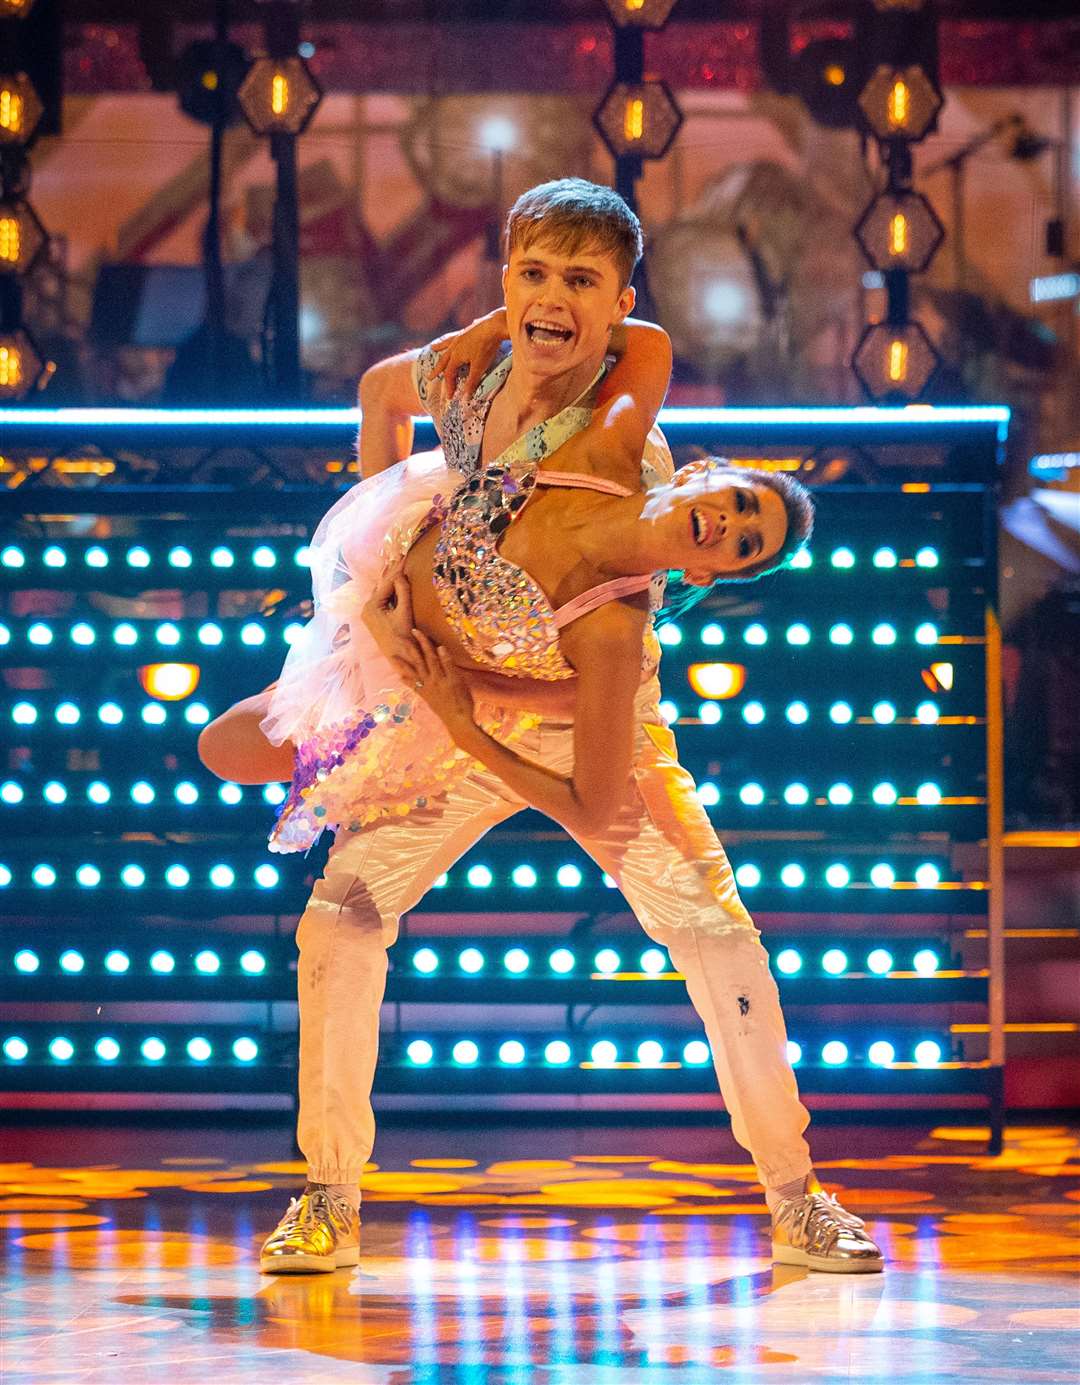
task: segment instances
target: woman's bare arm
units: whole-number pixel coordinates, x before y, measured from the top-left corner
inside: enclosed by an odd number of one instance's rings
[[[293,773],[295,749],[290,741],[275,747],[262,733],[259,726],[267,713],[275,682],[259,693],[235,703],[202,730],[198,739],[198,755],[204,766],[221,779],[242,784],[253,784],[289,781]]]

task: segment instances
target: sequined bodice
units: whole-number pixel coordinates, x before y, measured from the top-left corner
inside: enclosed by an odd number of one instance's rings
[[[516,476],[510,467],[492,464],[464,483],[447,502],[433,559],[433,584],[444,615],[474,662],[510,676],[555,681],[576,676],[560,652],[554,612],[542,589],[523,569],[501,557],[497,550],[498,540],[525,504],[537,481],[535,468]]]

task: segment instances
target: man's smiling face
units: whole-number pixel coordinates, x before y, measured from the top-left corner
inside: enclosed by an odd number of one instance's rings
[[[525,248],[514,248],[503,271],[503,285],[510,338],[515,362],[536,376],[558,376],[594,361],[597,365],[607,352],[611,329],[623,321],[633,308],[636,295],[631,287],[623,288],[614,260],[608,254],[582,249],[566,254],[553,250],[541,237]]]

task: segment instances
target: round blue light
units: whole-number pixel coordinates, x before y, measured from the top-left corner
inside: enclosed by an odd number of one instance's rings
[[[237,785],[233,783],[225,783],[219,789],[219,797],[223,803],[229,806],[234,806],[240,803],[243,798],[243,793],[241,788]]]
[[[214,567],[221,568],[228,568],[233,566],[234,562],[234,556],[231,550],[223,546],[217,546],[211,551],[210,558],[211,563]]]
[[[702,627],[700,638],[702,643],[708,646],[718,646],[722,644],[725,638],[723,629],[719,624],[713,623],[709,623]]]
[[[744,641],[753,646],[762,646],[766,644],[768,639],[768,633],[766,627],[760,623],[754,622],[747,626],[744,632]]]
[[[849,806],[853,801],[853,791],[849,785],[841,781],[830,786],[827,795],[829,803],[835,806]]]
[[[138,865],[130,864],[123,867],[120,873],[122,882],[126,886],[130,888],[141,887],[145,882],[145,871]]]
[[[660,627],[657,633],[657,637],[662,645],[670,647],[678,646],[682,641],[682,633],[678,626],[672,623],[668,623]]]
[[[523,974],[530,967],[530,956],[523,948],[512,948],[505,955],[503,960],[506,970],[516,975]]]
[[[851,645],[854,639],[853,630],[849,624],[841,622],[830,627],[829,636],[830,642],[835,645],[842,646]]]
[[[839,1065],[847,1062],[849,1054],[847,1045],[838,1040],[831,1040],[824,1045],[821,1052],[822,1060],[828,1065]]]
[[[722,710],[716,701],[705,701],[700,704],[698,711],[699,720],[706,725],[714,725],[720,722],[722,718]]]
[[[240,637],[243,644],[251,647],[260,646],[265,642],[266,634],[264,627],[256,622],[248,622],[241,628]]]
[[[831,560],[832,566],[841,569],[849,569],[854,567],[855,563],[855,556],[851,549],[847,547],[840,547],[833,551],[831,555]]]
[[[36,622],[27,629],[27,637],[30,643],[39,646],[45,646],[51,644],[53,637],[52,629],[43,622]]]
[[[942,1056],[942,1050],[939,1044],[931,1040],[923,1040],[915,1048],[914,1053],[915,1061],[921,1066],[934,1066],[941,1062]]]
[[[424,947],[417,951],[413,958],[413,967],[422,974],[431,974],[438,968],[439,960],[435,952],[430,947]]]
[[[892,866],[887,863],[877,863],[870,869],[870,881],[875,888],[886,889],[891,887],[895,882],[895,871]]]
[[[753,725],[758,725],[765,721],[766,716],[766,712],[762,703],[758,701],[750,701],[742,708],[742,716],[747,723]]]
[[[86,888],[93,888],[101,883],[101,873],[98,867],[92,864],[87,863],[79,866],[76,871],[76,879],[79,885]]]
[[[919,549],[915,555],[915,562],[918,567],[927,569],[936,568],[939,562],[939,556],[935,548],[927,546]]]
[[[847,969],[848,963],[847,955],[842,949],[834,948],[826,951],[822,958],[822,967],[825,972],[831,975],[840,975]]]
[[[544,1049],[544,1059],[547,1064],[554,1066],[564,1065],[571,1060],[571,1051],[569,1045],[564,1040],[552,1040],[547,1043]]]
[[[873,563],[876,568],[887,569],[896,568],[898,559],[895,550],[889,547],[880,547],[873,553]]]
[[[105,969],[112,974],[124,974],[129,970],[130,960],[127,954],[121,950],[113,949],[106,954],[104,961]]]
[[[0,565],[11,568],[20,568],[24,566],[25,556],[21,549],[13,545],[4,547],[0,554]]]
[[[917,803],[922,806],[935,806],[941,803],[941,788],[936,784],[928,782],[918,786],[916,793]]]
[[[21,700],[12,707],[12,720],[19,725],[32,725],[37,721],[38,713],[36,708],[30,703]]]
[[[77,705],[68,700],[57,705],[54,714],[57,722],[63,725],[74,725],[79,722],[81,714]]]
[[[416,1039],[409,1043],[406,1051],[410,1062],[416,1066],[428,1066],[432,1061],[435,1054],[432,1045],[426,1040]]]
[[[30,949],[21,949],[14,955],[14,965],[17,971],[24,974],[32,974],[39,970],[40,962],[38,955]]]
[[[221,627],[215,622],[206,621],[199,625],[197,632],[197,637],[200,643],[209,647],[219,646],[223,640],[223,632]]]
[[[190,568],[192,564],[192,555],[190,550],[182,546],[175,546],[168,551],[168,561],[171,566],[178,568]]]
[[[3,1053],[6,1059],[13,1062],[21,1062],[29,1055],[29,1047],[25,1040],[18,1036],[9,1036],[3,1043]]]
[[[875,645],[882,646],[891,646],[896,642],[897,634],[895,627],[888,623],[883,622],[875,626],[872,631],[872,640]]]
[[[896,712],[894,705],[890,702],[883,700],[874,704],[872,714],[874,721],[880,725],[892,724],[895,720]]]
[[[915,641],[921,645],[936,645],[940,636],[937,627],[933,624],[929,622],[923,622],[915,629]]]
[[[57,877],[55,869],[50,865],[42,863],[35,866],[31,872],[31,877],[35,885],[44,888],[48,888],[55,884]]]
[[[276,564],[277,560],[276,554],[273,549],[265,545],[260,545],[254,549],[252,556],[252,560],[255,566],[262,568],[267,568],[272,567]]]
[[[5,781],[0,787],[0,801],[13,806],[22,802],[24,798],[24,791],[21,785],[14,781]]]
[[[148,805],[154,801],[156,796],[155,791],[151,785],[144,781],[139,781],[132,785],[130,793],[132,801],[140,805]]]
[[[921,888],[936,888],[941,882],[941,873],[937,865],[931,862],[919,864],[914,873],[914,878],[917,885]]]
[[[656,1067],[664,1062],[664,1048],[657,1040],[644,1040],[637,1046],[636,1053],[637,1062],[642,1066],[649,1067]]]
[[[188,1041],[186,1048],[188,1056],[194,1061],[200,1063],[208,1061],[212,1055],[212,1046],[208,1040],[200,1036],[195,1036]]]
[[[109,802],[111,795],[111,791],[108,785],[100,781],[92,781],[87,787],[87,797],[89,801],[99,806]]]
[[[257,1059],[259,1052],[258,1043],[253,1039],[246,1036],[238,1037],[233,1043],[232,1050],[234,1058],[241,1063],[250,1063]]]
[[[263,798],[265,802],[272,806],[276,806],[284,801],[287,795],[284,786],[279,783],[272,783],[265,786],[263,790]]]
[[[564,864],[558,868],[556,875],[557,885],[566,888],[572,888],[580,886],[583,878],[580,870],[575,864]]]
[[[657,948],[649,948],[642,955],[640,963],[642,971],[650,975],[657,975],[667,970],[668,960],[664,952]]]
[[[720,801],[720,792],[717,786],[710,782],[705,782],[697,786],[697,796],[702,805],[709,807],[718,805]]]
[[[151,558],[147,549],[139,544],[127,550],[126,557],[127,564],[135,568],[145,568],[149,566],[151,562]]]
[[[488,866],[481,864],[476,864],[469,868],[466,875],[467,883],[474,888],[489,888],[493,881],[493,874]]]
[[[786,717],[789,722],[796,725],[801,725],[806,723],[809,718],[809,711],[807,705],[803,702],[798,700],[788,704],[786,711]]]
[[[113,1037],[103,1036],[95,1042],[94,1049],[96,1056],[104,1062],[113,1062],[120,1056],[120,1045]]]
[[[65,1037],[58,1036],[51,1040],[48,1046],[48,1052],[55,1061],[62,1062],[69,1061],[74,1055],[75,1050],[72,1042]]]
[[[811,640],[811,632],[808,626],[801,622],[797,622],[787,627],[786,638],[788,643],[797,646],[804,646],[809,644]]]
[[[549,957],[550,969],[558,974],[567,974],[573,970],[575,963],[574,954],[565,948],[558,948]]]
[[[156,703],[149,703],[144,706],[141,713],[144,723],[151,725],[163,725],[168,717],[165,708]]]
[[[788,863],[782,869],[780,875],[782,883],[789,888],[799,888],[805,883],[806,877],[804,868],[796,863]]]
[[[893,956],[887,949],[877,948],[868,955],[867,964],[869,971],[876,975],[885,975],[893,969]]]
[[[662,719],[669,725],[677,722],[679,715],[678,705],[669,699],[664,699],[659,702],[658,706]]]
[[[792,975],[798,973],[802,967],[802,957],[796,949],[786,948],[779,953],[776,960],[777,970],[786,975]]]
[[[278,869],[269,863],[263,863],[255,868],[254,875],[255,882],[260,888],[267,889],[277,886],[280,880],[280,875]]]
[[[617,951],[612,948],[603,948],[596,955],[594,962],[595,969],[601,973],[607,975],[613,974],[619,970],[621,963],[621,959]]]
[[[213,866],[209,873],[210,882],[216,888],[229,888],[235,883],[235,873],[231,867],[226,864],[220,863]]]
[[[793,1066],[797,1065],[802,1059],[802,1047],[796,1041],[788,1040],[786,1046],[786,1053],[789,1063]]]
[[[701,1040],[691,1040],[686,1043],[682,1051],[683,1062],[691,1066],[699,1066],[708,1062],[711,1057],[708,1044]]]
[[[77,622],[71,629],[71,640],[78,645],[85,647],[93,644],[96,639],[96,630],[86,622]]]
[[[57,805],[64,803],[67,800],[68,794],[66,787],[57,781],[49,781],[44,786],[43,791],[43,795],[46,801],[52,804]]]
[[[206,725],[210,718],[210,711],[202,702],[193,702],[186,707],[184,713],[185,719],[190,725],[201,726]]]
[[[54,545],[50,545],[43,550],[42,559],[45,565],[51,568],[58,568],[66,566],[67,562],[67,556],[64,550],[59,547]]]
[[[602,1040],[593,1044],[590,1051],[590,1058],[592,1063],[598,1066],[609,1066],[618,1060],[618,1051],[615,1044],[609,1040]]]
[[[211,975],[217,974],[220,969],[220,958],[217,953],[209,949],[203,949],[198,952],[193,960],[195,968],[200,974]]]
[[[85,965],[85,960],[82,954],[74,949],[67,949],[60,954],[59,963],[62,970],[69,974],[77,974],[83,972]]]
[[[937,704],[931,701],[925,701],[920,703],[916,710],[916,717],[919,723],[925,725],[931,725],[935,724],[939,721],[940,713]]]
[[[149,1037],[142,1042],[140,1049],[142,1057],[149,1062],[160,1062],[166,1055],[166,1046],[162,1040],[156,1037]]]
[[[519,1065],[525,1061],[526,1053],[524,1045],[519,1040],[507,1040],[502,1043],[498,1050],[498,1057],[500,1062],[509,1066]]]
[[[458,959],[460,969],[470,975],[478,974],[484,968],[485,960],[481,951],[474,947],[468,947],[461,952]]]
[[[914,968],[919,975],[926,976],[935,974],[938,970],[940,964],[938,954],[931,949],[922,949],[914,955],[913,964]]]
[[[250,949],[241,954],[239,961],[241,969],[247,975],[260,975],[264,973],[267,965],[265,956],[259,951],[254,949]]]
[[[454,1045],[452,1051],[452,1058],[455,1063],[461,1066],[472,1066],[479,1060],[479,1048],[473,1040],[459,1040]]]
[[[106,702],[99,707],[98,712],[99,720],[106,725],[117,725],[123,722],[124,716],[123,709],[114,702]]]
[[[850,883],[851,875],[849,868],[841,863],[832,863],[826,868],[825,879],[828,886],[837,889],[846,887]]]
[[[883,782],[874,786],[872,793],[872,801],[879,806],[891,806],[895,804],[898,797],[898,793],[894,785],[888,782]]]
[[[791,806],[805,806],[809,801],[809,791],[806,785],[799,783],[791,783],[784,789],[784,801]]]
[[[159,643],[168,646],[175,646],[180,642],[181,633],[178,627],[172,622],[164,622],[155,629],[155,637]]]
[[[511,873],[511,880],[514,885],[523,888],[532,888],[537,884],[538,876],[532,865],[523,864],[515,867]]]
[[[108,554],[105,549],[98,546],[93,546],[88,548],[85,554],[85,561],[89,566],[97,568],[103,568],[108,565],[109,559]]]
[[[876,1066],[887,1066],[895,1061],[895,1050],[892,1044],[883,1040],[879,1040],[872,1043],[867,1050],[867,1055],[870,1062]]]
[[[154,973],[161,975],[171,974],[175,968],[175,959],[170,952],[163,950],[156,950],[149,959],[149,966]]]
[[[189,781],[182,781],[175,786],[174,795],[177,801],[184,806],[191,806],[198,802],[199,794],[197,786]]]
[[[761,870],[755,863],[742,863],[735,871],[736,884],[741,888],[754,888],[760,885],[762,877]]]
[[[127,622],[122,622],[113,627],[112,638],[116,644],[122,646],[133,646],[138,642],[139,632],[135,626]]]
[[[739,792],[740,799],[743,804],[749,806],[759,806],[764,802],[765,796],[764,789],[760,784],[752,782],[742,786]]]

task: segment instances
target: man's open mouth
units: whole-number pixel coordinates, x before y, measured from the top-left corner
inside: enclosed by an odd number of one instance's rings
[[[544,320],[535,320],[525,325],[525,329],[530,341],[540,344],[555,345],[561,345],[571,340],[574,335],[572,331],[555,323]]]

